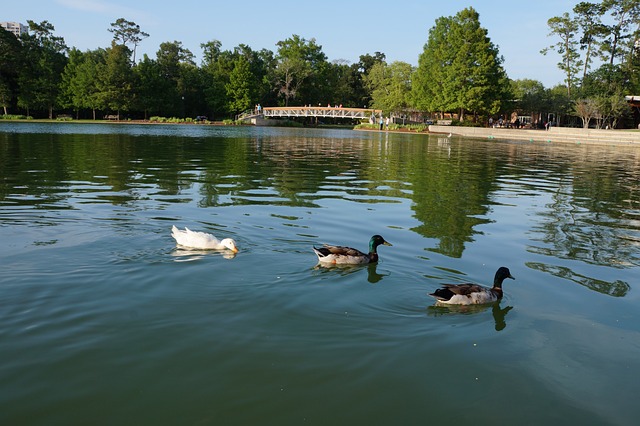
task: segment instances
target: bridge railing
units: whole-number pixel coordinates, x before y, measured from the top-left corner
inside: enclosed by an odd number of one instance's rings
[[[363,108],[323,107],[303,107],[298,106],[294,107],[266,107],[262,108],[262,112],[265,117],[325,117],[338,118],[361,119],[369,119],[372,115],[377,118],[381,116],[382,110]]]

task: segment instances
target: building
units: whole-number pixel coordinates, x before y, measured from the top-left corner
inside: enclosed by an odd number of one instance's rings
[[[12,33],[17,37],[20,37],[21,34],[25,34],[28,33],[28,26],[22,24],[17,22],[0,22],[0,26],[1,26],[6,30]]]

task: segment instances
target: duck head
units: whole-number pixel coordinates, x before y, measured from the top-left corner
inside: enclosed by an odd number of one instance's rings
[[[496,287],[501,288],[503,280],[508,278],[516,280],[515,279],[511,274],[508,268],[506,267],[500,267],[497,271],[494,278],[494,287]]]
[[[369,245],[369,250],[371,253],[375,253],[378,246],[381,245],[392,246],[392,244],[386,241],[382,236],[378,235],[374,235],[371,239]]]
[[[234,240],[230,238],[226,238],[220,241],[220,243],[225,247],[230,250],[234,253],[238,253],[238,249]]]

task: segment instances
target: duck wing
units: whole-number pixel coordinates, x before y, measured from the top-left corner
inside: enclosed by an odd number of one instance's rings
[[[331,254],[339,256],[348,256],[357,257],[366,255],[366,254],[356,249],[350,247],[340,246],[335,246],[325,245],[320,248],[316,248],[316,250],[320,251],[322,254],[329,255]]]
[[[378,259],[374,258],[375,254],[368,255],[358,250],[348,247],[326,245],[320,248],[312,247],[317,256],[319,261],[324,263],[341,264],[360,264],[369,263]]]
[[[464,295],[466,296],[475,293],[487,291],[488,289],[480,285],[474,284],[468,283],[470,284],[445,284],[441,287],[448,290],[452,293],[458,295]]]
[[[441,288],[439,288],[429,295],[440,301],[447,302],[451,301],[455,296],[465,296],[469,299],[473,294],[477,295],[485,292],[489,290],[482,286],[475,284],[443,284]],[[460,298],[456,298],[455,300],[460,300]]]

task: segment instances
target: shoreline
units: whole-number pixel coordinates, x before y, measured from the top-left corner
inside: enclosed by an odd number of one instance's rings
[[[633,129],[613,130],[552,127],[547,130],[471,127],[442,125],[428,125],[428,131],[418,131],[406,129],[387,130],[367,129],[352,129],[356,131],[364,131],[384,133],[395,133],[421,135],[449,135],[479,139],[512,140],[532,142],[557,143],[563,144],[640,147],[640,131]],[[98,124],[121,124],[128,125],[132,124],[147,125],[186,125],[227,127],[236,125],[225,124],[221,121],[213,121],[205,123],[191,122],[157,122],[146,120],[63,120],[38,119],[26,120],[0,119],[0,122],[15,123]]]
[[[615,146],[623,146],[640,147],[640,132],[632,129],[622,130],[611,130],[553,127],[548,130],[517,129],[499,128],[488,128],[453,126],[447,126],[429,125],[430,134],[450,134],[465,137],[502,140],[519,140],[531,142],[537,142],[571,144],[581,144]]]

